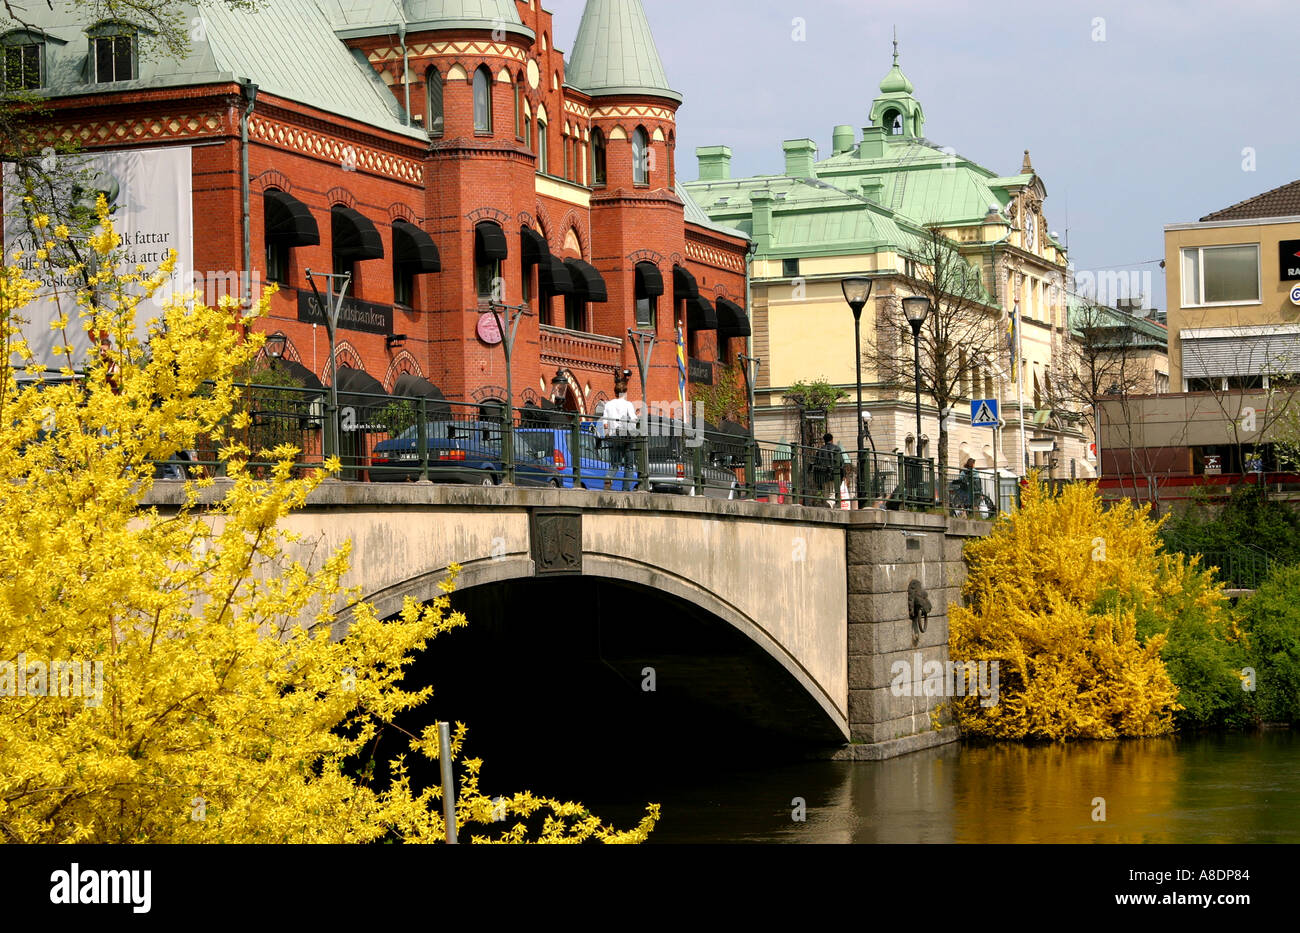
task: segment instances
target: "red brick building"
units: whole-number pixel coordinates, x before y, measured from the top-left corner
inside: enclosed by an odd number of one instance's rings
[[[330,383],[326,330],[315,327],[306,271],[353,273],[338,337],[338,364],[368,373],[391,393],[404,373],[432,382],[451,400],[505,399],[504,350],[480,320],[491,299],[532,308],[519,327],[513,362],[514,404],[549,399],[560,384],[563,407],[588,412],[610,395],[616,370],[637,368],[627,330],[650,327],[658,334],[647,394],[652,401],[672,402],[678,395],[674,325],[681,324],[697,379],[747,350],[745,234],[711,223],[675,181],[676,114],[683,97],[669,87],[639,0],[588,0],[570,61],[553,45],[551,15],[532,0],[269,0],[259,12],[194,11],[191,51],[178,62],[141,55],[136,24],[87,22],[84,6],[65,1],[33,14],[44,31],[14,30],[0,38],[6,49],[36,47],[37,77],[22,76],[49,98],[57,132],[88,150],[192,146],[193,268],[203,275],[254,268],[257,279],[281,286],[261,329],[287,337],[284,354]]]

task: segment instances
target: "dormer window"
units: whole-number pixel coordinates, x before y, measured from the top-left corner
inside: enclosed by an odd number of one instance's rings
[[[36,89],[42,85],[43,44],[32,40],[32,35],[25,33],[19,33],[9,37],[5,37],[3,51],[5,90],[10,92]]]
[[[95,27],[90,33],[90,63],[96,83],[107,83],[134,80],[137,76],[136,60],[137,54],[137,31],[135,27],[122,23],[108,23]]]

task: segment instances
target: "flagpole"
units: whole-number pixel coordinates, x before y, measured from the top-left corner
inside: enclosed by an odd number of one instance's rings
[[[1027,475],[1028,456],[1025,429],[1025,418],[1023,394],[1024,374],[1022,343],[1022,330],[1018,300],[1014,306],[1016,342],[1016,357],[1014,363],[1016,371],[1017,397],[1019,412],[1020,466],[1020,473],[1022,477]]]

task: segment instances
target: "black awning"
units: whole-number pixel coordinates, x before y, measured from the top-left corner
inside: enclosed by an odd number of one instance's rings
[[[538,265],[551,255],[547,241],[540,233],[525,227],[520,230],[522,245],[523,265]]]
[[[407,271],[418,274],[441,272],[440,256],[437,247],[427,232],[408,222],[398,221],[393,224],[394,254],[395,264],[404,267]]]
[[[558,258],[548,254],[546,258],[538,264],[538,279],[539,289],[546,293],[565,295],[573,293],[573,284],[567,266]]]
[[[481,222],[475,226],[476,251],[482,258],[490,260],[505,260],[508,255],[508,247],[505,235],[501,227],[494,223],[488,222]]]
[[[292,379],[301,384],[303,388],[310,390],[319,390],[323,391],[324,387],[320,379],[309,369],[298,362],[281,358],[273,361],[271,368],[275,371]]]
[[[444,395],[440,389],[422,377],[413,374],[405,373],[396,378],[392,395],[396,397],[413,398],[422,398],[426,400],[425,409],[426,416],[429,421],[451,420],[451,406],[447,403]]]
[[[574,294],[582,300],[599,303],[608,302],[608,297],[606,285],[602,276],[593,266],[579,259],[570,258],[563,261],[568,270],[574,286]]]
[[[343,206],[336,206],[331,209],[332,221],[332,252],[342,258],[352,260],[365,260],[382,258],[384,254],[382,239],[374,224],[357,210]]]
[[[693,331],[712,330],[718,329],[718,320],[712,304],[702,295],[686,302],[687,312],[687,324],[689,329]]]
[[[674,294],[674,300],[692,300],[699,296],[698,287],[694,275],[680,265],[674,265],[673,270]]]
[[[730,300],[719,297],[717,301],[718,338],[747,337],[751,335],[750,323],[744,309]]]
[[[263,196],[265,219],[265,236],[268,241],[283,243],[291,247],[319,245],[320,237],[316,221],[307,206],[283,191],[269,189]]]
[[[664,289],[662,277],[657,266],[647,262],[636,263],[635,270],[635,297],[640,298],[658,297],[664,293]]]
[[[359,430],[368,430],[377,427],[372,422],[375,414],[387,404],[388,394],[379,381],[365,371],[346,367],[340,367],[337,374],[338,402],[340,408],[355,408],[354,422]]]

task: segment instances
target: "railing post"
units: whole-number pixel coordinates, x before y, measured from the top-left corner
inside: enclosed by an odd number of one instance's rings
[[[502,443],[505,479],[506,484],[515,484],[515,458],[513,430],[514,412],[511,402],[507,400],[504,409],[504,423],[502,427]]]
[[[417,436],[418,449],[420,460],[420,482],[429,482],[428,467],[428,447],[426,405],[425,397],[419,397],[418,402],[417,415],[418,419]]]
[[[576,410],[572,415],[570,427],[570,452],[571,468],[573,476],[573,488],[577,489],[582,482],[581,465],[581,451],[582,415]]]
[[[791,480],[793,500],[796,504],[804,505],[803,496],[803,475],[801,449],[802,445],[796,443],[791,445]]]
[[[751,437],[747,442],[746,447],[744,472],[745,474],[745,498],[753,498],[756,484],[755,477],[755,455],[754,446],[755,442]]]
[[[704,495],[704,443],[692,448],[692,481],[693,489],[696,495]],[[685,443],[685,436],[683,436],[683,443]]]

